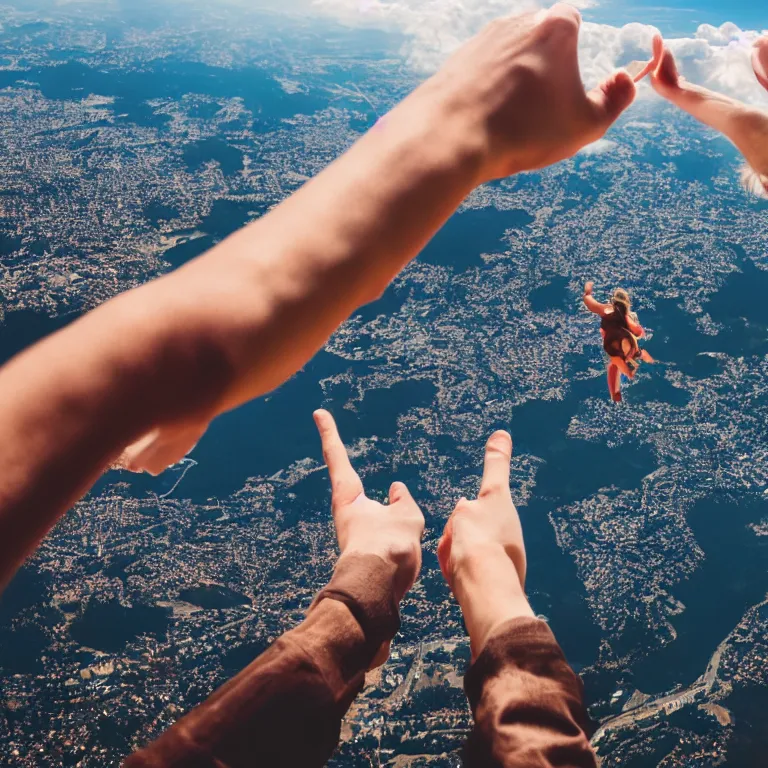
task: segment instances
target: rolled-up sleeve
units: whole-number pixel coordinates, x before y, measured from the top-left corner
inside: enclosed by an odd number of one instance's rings
[[[337,746],[342,718],[363,685],[365,673],[381,646],[393,638],[400,625],[393,587],[395,568],[376,556],[345,557],[339,563],[330,584],[318,594],[303,624],[279,638],[266,652],[148,746],[125,760],[124,768],[226,768],[322,766]]]
[[[597,762],[587,736],[587,718],[583,703],[583,685],[568,664],[553,634],[545,622],[530,618],[519,618],[506,623],[495,632],[466,675],[465,688],[475,720],[475,727],[465,747],[466,766],[497,766],[505,768],[595,768]]]

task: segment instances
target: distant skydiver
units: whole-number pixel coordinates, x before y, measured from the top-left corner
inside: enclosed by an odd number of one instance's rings
[[[645,331],[639,323],[637,315],[631,311],[631,301],[628,293],[623,289],[616,289],[609,303],[603,305],[593,297],[593,282],[586,282],[583,297],[584,303],[589,310],[601,317],[601,332],[604,350],[609,357],[607,374],[609,391],[613,402],[621,402],[621,373],[631,379],[635,376],[640,360],[650,363],[654,362],[652,357],[645,351],[640,349],[638,339],[645,335]]]
[[[741,173],[742,182],[747,190],[764,198],[768,198],[768,111],[747,105],[735,99],[689,83],[679,75],[673,54],[666,48],[662,36],[654,37],[654,57],[637,79],[650,72],[652,85],[656,92],[705,124],[724,134],[741,152],[746,161]],[[768,91],[768,36],[764,36],[755,42],[752,51],[752,66],[758,82]]]

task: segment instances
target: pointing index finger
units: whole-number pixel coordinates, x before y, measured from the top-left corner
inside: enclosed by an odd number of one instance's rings
[[[326,410],[321,409],[314,412],[313,416],[321,439],[324,459],[328,467],[334,500],[344,504],[352,501],[363,492],[362,482],[352,466],[346,449],[341,439],[333,416]]]
[[[491,495],[502,491],[509,492],[510,465],[512,453],[512,440],[510,434],[503,430],[499,430],[490,437],[486,445],[483,475],[479,497]]]

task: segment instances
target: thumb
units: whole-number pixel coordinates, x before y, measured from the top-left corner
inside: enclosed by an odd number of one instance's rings
[[[401,501],[409,502],[416,504],[410,492],[405,484],[401,482],[393,482],[389,491],[389,503],[394,504]]]
[[[636,88],[632,77],[624,70],[619,70],[611,76],[599,86],[588,93],[588,97],[594,108],[596,120],[603,132],[609,128],[615,121],[633,102],[636,94]]]
[[[669,88],[677,88],[679,85],[680,77],[675,58],[670,50],[664,47],[655,74],[655,78],[660,84]]]
[[[634,82],[637,83],[644,79],[648,74],[656,72],[664,52],[665,48],[663,38],[660,34],[656,34],[653,39],[652,46],[652,55],[650,60],[646,62],[632,62],[627,68],[629,72],[633,75]]]

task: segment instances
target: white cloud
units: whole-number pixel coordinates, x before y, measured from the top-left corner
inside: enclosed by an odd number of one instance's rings
[[[449,54],[491,20],[503,15],[520,13],[537,9],[540,5],[534,0],[314,0],[314,7],[338,18],[344,23],[367,26],[380,26],[404,33],[409,38],[402,51],[411,66],[422,72],[433,72]]]
[[[615,141],[602,138],[592,143],[587,145],[580,150],[579,154],[590,156],[598,156],[606,154],[614,150],[619,144]]]
[[[734,24],[727,23],[718,28],[701,24],[693,38],[682,38],[669,40],[669,47],[680,61],[681,73],[694,82],[752,103],[768,104],[768,95],[756,81],[751,65],[750,56],[753,43],[761,34],[755,31],[743,31]]]
[[[314,0],[314,7],[348,24],[383,27],[403,33],[406,37],[402,53],[412,68],[424,73],[434,71],[450,53],[493,18],[535,9],[541,6],[534,0]],[[678,61],[681,73],[691,81],[724,92],[751,103],[768,104],[768,95],[757,83],[750,65],[750,47],[760,32],[742,30],[731,22],[718,27],[704,23],[688,37],[667,40]],[[621,27],[585,22],[582,27],[580,53],[583,80],[589,87],[595,85],[617,68],[630,62],[649,58],[655,28],[638,22]],[[572,0],[571,4],[581,8],[593,7],[598,0]],[[643,85],[640,92],[647,95],[651,90]]]
[[[719,28],[702,24],[691,37],[667,39],[667,45],[675,56],[682,75],[692,82],[755,104],[768,104],[768,95],[758,83],[752,70],[750,57],[752,45],[761,34],[755,31],[743,31],[733,23],[725,23]],[[636,22],[620,28],[607,25],[584,23],[580,48],[580,60],[585,83],[591,86],[603,79],[617,66],[624,66],[634,60],[649,59],[652,39],[656,29]],[[646,85],[640,90],[644,95],[651,89]]]

